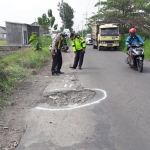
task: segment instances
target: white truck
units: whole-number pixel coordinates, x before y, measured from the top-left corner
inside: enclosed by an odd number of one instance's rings
[[[93,44],[92,37],[92,35],[90,34],[86,34],[85,40],[87,45]]]

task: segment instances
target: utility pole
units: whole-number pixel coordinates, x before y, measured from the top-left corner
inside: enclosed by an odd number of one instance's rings
[[[83,36],[83,22],[85,21],[81,21],[82,23],[82,38]]]
[[[78,29],[78,32],[76,33],[79,33],[79,25],[77,25]]]
[[[88,15],[86,11],[86,14],[82,14],[85,15],[86,19],[85,17],[86,21],[86,30],[87,28],[87,19]]]
[[[98,13],[100,10],[100,5],[98,7]],[[98,1],[99,3],[100,4],[100,0]]]
[[[100,7],[101,3],[100,5],[101,1],[99,0],[98,3],[99,1],[98,10],[98,14],[100,10]],[[99,22],[99,19],[98,20]]]
[[[65,30],[65,26],[64,15],[64,1],[62,0],[63,12],[63,26]]]

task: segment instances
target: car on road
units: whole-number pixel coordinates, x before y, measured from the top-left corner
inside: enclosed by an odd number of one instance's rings
[[[93,43],[91,34],[87,34],[85,38],[86,44],[88,45],[92,45]]]

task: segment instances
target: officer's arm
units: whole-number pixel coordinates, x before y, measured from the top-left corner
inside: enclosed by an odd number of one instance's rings
[[[81,44],[84,50],[86,47],[86,43],[83,37],[80,37],[81,43]]]
[[[57,47],[60,37],[59,33],[58,36],[57,34],[53,41],[52,46],[52,50],[53,52],[56,48],[57,50]]]
[[[74,41],[72,41],[72,44],[73,52],[76,52],[76,49]]]

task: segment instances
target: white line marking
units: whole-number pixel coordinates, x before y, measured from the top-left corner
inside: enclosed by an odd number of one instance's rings
[[[65,84],[64,87],[67,87],[67,84]]]
[[[68,108],[64,108],[52,109],[48,108],[36,107],[37,110],[41,110],[52,111],[59,111],[70,110],[77,109],[89,106],[95,104],[100,103],[102,100],[106,99],[107,95],[106,91],[105,91],[101,89],[92,89],[86,88],[84,89],[94,90],[101,91],[102,92],[104,96],[100,99],[94,102],[93,102],[86,104],[78,106],[77,107],[75,103],[75,105]]]
[[[69,87],[72,87],[72,85],[71,83]]]

